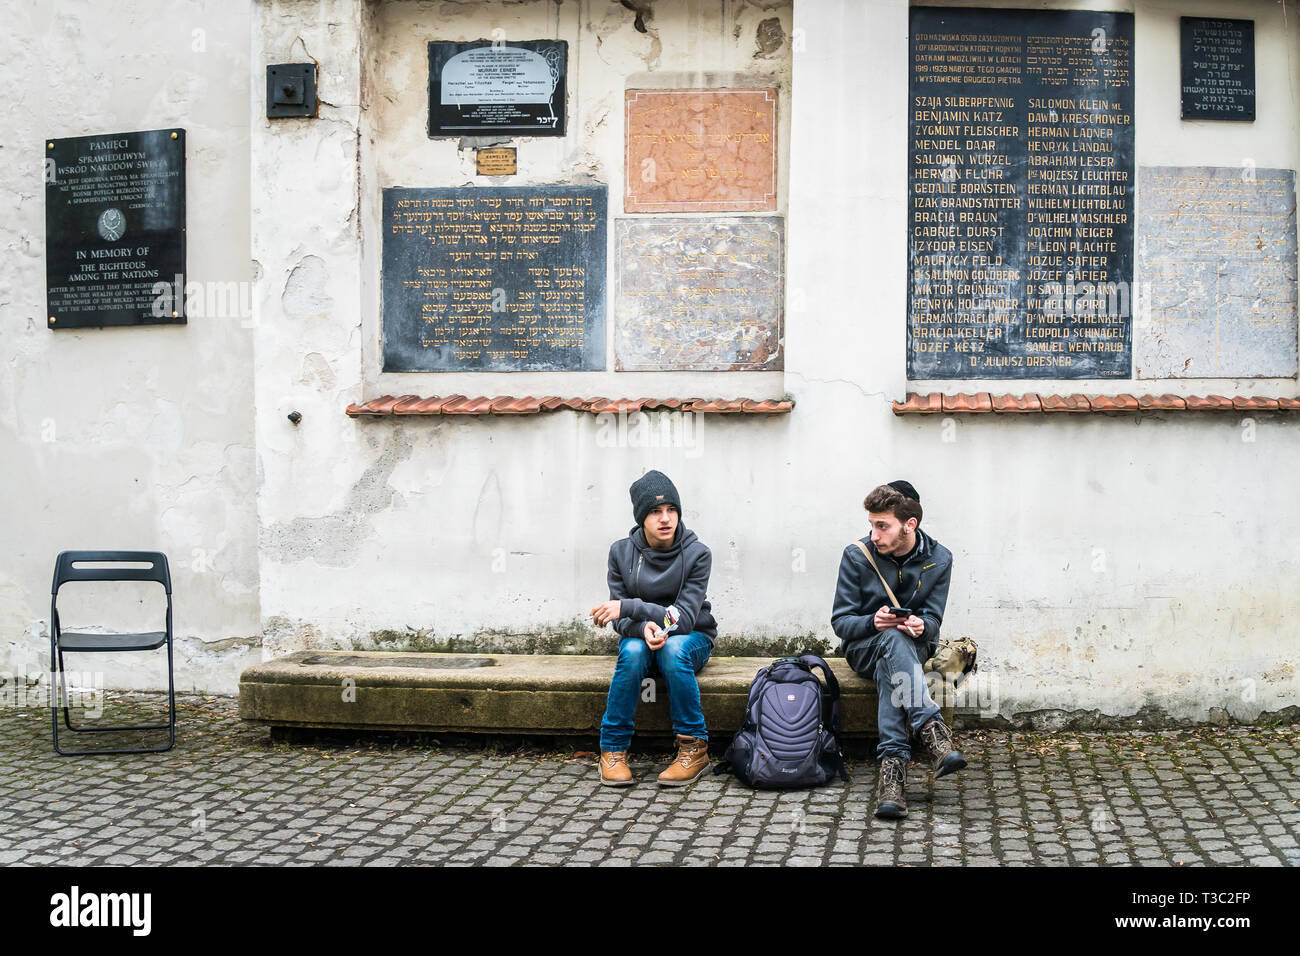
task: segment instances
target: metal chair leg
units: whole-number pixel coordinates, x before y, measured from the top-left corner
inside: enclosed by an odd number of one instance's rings
[[[54,741],[52,746],[59,755],[98,755],[158,753],[173,749],[175,740],[175,719],[174,676],[172,646],[169,639],[168,646],[169,707],[167,723],[140,725],[119,725],[88,727],[77,727],[70,724],[62,649],[57,647],[59,687],[63,703],[62,707],[64,722],[70,731],[81,733],[167,729],[169,733],[168,743],[164,746],[141,748],[66,750],[60,747],[58,739],[58,707],[56,701],[52,709]]]

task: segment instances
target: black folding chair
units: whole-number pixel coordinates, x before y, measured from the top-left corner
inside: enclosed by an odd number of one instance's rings
[[[51,671],[58,673],[58,686],[52,690],[58,695],[52,702],[53,745],[57,753],[65,755],[99,754],[152,753],[170,750],[175,742],[175,710],[173,664],[172,592],[167,558],[160,552],[114,551],[63,551],[57,557],[52,588],[51,617]],[[63,652],[123,652],[156,650],[164,645],[167,649],[169,718],[166,724],[107,726],[75,726],[70,723],[63,660]],[[71,582],[128,581],[155,581],[163,585],[167,599],[165,631],[123,634],[61,632],[57,607],[58,593],[61,585]],[[67,730],[78,733],[167,729],[170,736],[165,747],[88,750],[65,750],[60,748],[58,712],[61,708]],[[117,563],[150,564],[148,568],[129,567],[107,568],[77,567],[83,563]]]

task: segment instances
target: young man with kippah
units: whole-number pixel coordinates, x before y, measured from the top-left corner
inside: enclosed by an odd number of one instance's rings
[[[926,686],[921,668],[937,645],[951,577],[952,553],[919,528],[922,512],[917,490],[907,481],[897,480],[873,489],[863,502],[871,523],[871,534],[847,546],[842,556],[831,622],[850,667],[860,676],[876,681],[878,696],[878,757],[881,765],[876,817],[901,818],[907,814],[904,792],[906,767],[912,753],[909,729],[917,734],[937,778],[966,767],[966,761],[953,745],[952,736]],[[911,612],[895,615],[891,609]],[[901,603],[895,605],[888,591]]]
[[[635,782],[626,758],[634,731],[633,720],[643,681],[654,664],[666,682],[677,753],[671,765],[658,776],[659,785],[678,786],[692,782],[708,768],[707,733],[695,674],[707,663],[718,630],[706,594],[711,568],[711,551],[680,522],[681,498],[668,476],[651,469],[629,488],[636,524],[626,537],[611,544],[608,560],[609,599],[589,612],[597,627],[611,622],[622,638],[601,729],[599,769],[603,786],[626,786]]]

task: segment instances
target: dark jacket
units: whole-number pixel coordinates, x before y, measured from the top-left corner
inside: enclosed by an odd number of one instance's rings
[[[938,641],[950,583],[952,553],[919,528],[916,532],[917,542],[911,553],[900,560],[877,552],[868,535],[860,540],[871,552],[902,607],[910,608],[925,621],[924,637],[933,645]],[[880,607],[893,605],[875,571],[856,544],[849,544],[843,551],[831,619],[833,629],[845,648],[851,642],[869,639],[878,633],[872,619]]]
[[[613,543],[610,548],[608,562],[608,580],[610,599],[621,601],[620,616],[612,625],[622,637],[641,637],[645,621],[654,620],[662,627],[668,605],[676,606],[680,616],[674,635],[700,631],[713,643],[718,629],[706,593],[711,567],[711,551],[695,535],[679,522],[673,545],[666,550],[656,550],[648,545],[641,527],[634,527],[627,537]]]

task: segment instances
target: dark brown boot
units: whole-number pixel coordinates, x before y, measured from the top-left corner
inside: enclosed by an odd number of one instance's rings
[[[919,736],[931,761],[935,779],[960,770],[967,766],[967,762],[960,752],[954,748],[951,731],[940,717],[936,717],[924,725],[919,732]]]
[[[884,757],[880,763],[880,775],[875,816],[882,818],[895,819],[906,817],[907,813],[905,794],[906,761],[900,757]]]

